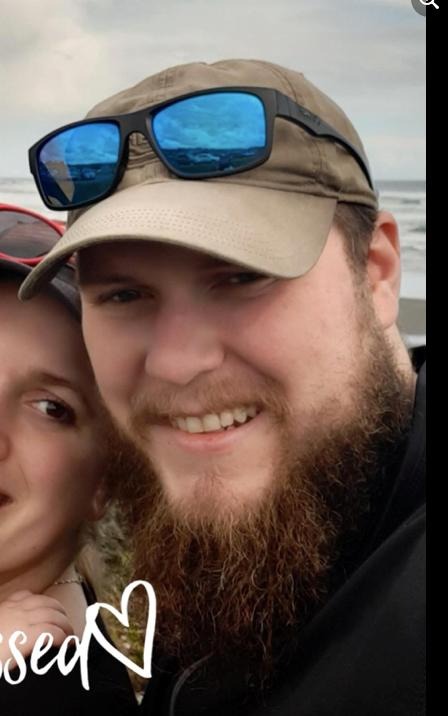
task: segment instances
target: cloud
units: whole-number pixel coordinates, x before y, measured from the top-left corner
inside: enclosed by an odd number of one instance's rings
[[[78,112],[81,98],[90,92],[102,77],[110,76],[107,40],[86,28],[85,18],[76,3],[65,0],[42,0],[32,5],[21,0],[9,1],[10,6],[0,29],[1,63],[0,81],[2,88],[3,99],[7,99],[6,106],[11,114],[19,115],[25,112],[41,116],[58,114],[58,108],[63,106],[67,112]]]
[[[354,93],[358,92],[364,81],[368,87],[401,83],[423,82],[424,73],[418,70],[424,53],[423,19],[414,12],[409,0],[349,0],[345,2],[280,0],[275,5],[270,0],[167,0],[163,3],[145,0],[130,0],[125,4],[116,0],[43,0],[36,4],[23,0],[5,0],[9,7],[0,34],[2,67],[2,84],[17,110],[32,106],[44,112],[63,104],[67,111],[78,111],[126,85],[171,64],[199,59],[211,60],[235,56],[261,56],[303,70],[311,76]]]
[[[399,177],[405,177],[411,179],[425,179],[426,147],[424,136],[410,136],[377,134],[364,139],[364,145],[369,158],[373,176],[375,180],[388,179],[395,179]],[[396,174],[398,166],[401,174]]]
[[[299,70],[343,107],[352,119],[361,135],[371,136],[373,117],[379,122],[378,136],[400,136],[404,126],[409,125],[413,134],[423,133],[425,73],[425,20],[413,10],[410,0],[276,0],[153,0],[38,0],[3,0],[0,33],[0,85],[2,89],[1,129],[8,139],[3,161],[10,166],[19,143],[23,163],[24,148],[54,127],[80,118],[97,102],[159,70],[179,63],[198,60],[213,61],[227,57],[261,57]]]

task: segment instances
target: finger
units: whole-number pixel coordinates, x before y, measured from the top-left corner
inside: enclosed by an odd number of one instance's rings
[[[43,608],[27,613],[27,619],[30,627],[47,623],[58,627],[64,630],[66,634],[73,634],[73,628],[67,616],[58,611],[51,609]]]
[[[5,601],[5,603],[12,601],[13,602],[17,602],[27,598],[33,595],[33,593],[29,590],[20,590],[9,595]]]
[[[46,608],[52,609],[66,615],[66,612],[61,602],[54,598],[46,595],[36,594],[31,594],[26,597],[21,605],[25,611],[33,611],[37,609]]]
[[[60,646],[71,633],[67,634],[64,630],[54,624],[39,624],[39,630],[36,630],[36,635],[33,641],[36,641],[37,637],[45,632],[53,637],[53,646]]]
[[[26,651],[30,653],[39,636],[41,636],[43,633],[50,634],[53,640],[52,642],[52,646],[60,646],[69,635],[61,628],[51,623],[43,623],[32,627],[27,635]],[[24,647],[19,647],[22,652]]]

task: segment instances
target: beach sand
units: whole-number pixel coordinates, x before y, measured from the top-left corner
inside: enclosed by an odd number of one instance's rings
[[[400,298],[400,308],[398,325],[402,333],[408,335],[415,336],[419,335],[426,336],[426,301],[422,299],[410,298]]]

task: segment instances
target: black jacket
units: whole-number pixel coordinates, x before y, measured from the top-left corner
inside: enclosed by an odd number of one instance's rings
[[[149,716],[245,715],[250,716],[420,716],[425,713],[425,423],[426,368],[423,349],[415,349],[413,360],[419,370],[412,427],[403,458],[366,540],[351,571],[324,605],[301,632],[300,645],[272,691],[261,700],[257,694],[249,695],[238,674],[220,673],[213,675],[207,659],[180,674],[171,674],[155,665],[141,708]]]

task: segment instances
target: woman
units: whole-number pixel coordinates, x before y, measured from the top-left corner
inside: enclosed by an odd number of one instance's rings
[[[83,636],[87,603],[96,601],[92,591],[75,569],[75,562],[86,528],[102,516],[117,472],[113,456],[119,443],[101,406],[81,336],[78,301],[72,266],[65,266],[53,281],[49,290],[35,301],[23,305],[17,298],[17,290],[22,278],[59,237],[62,231],[56,224],[32,213],[2,205],[0,209],[0,632],[4,638],[0,644],[0,714],[7,714],[132,714],[137,706],[126,670],[92,640],[88,660],[90,691],[83,689],[78,665],[65,677],[54,664],[46,675],[36,675],[28,664],[24,681],[14,684],[15,669],[4,667],[10,654],[9,637],[18,628],[27,634],[27,642],[19,649],[28,658],[40,633],[49,632],[58,646],[70,635]],[[39,661],[39,666],[49,662],[55,653],[54,648]]]

